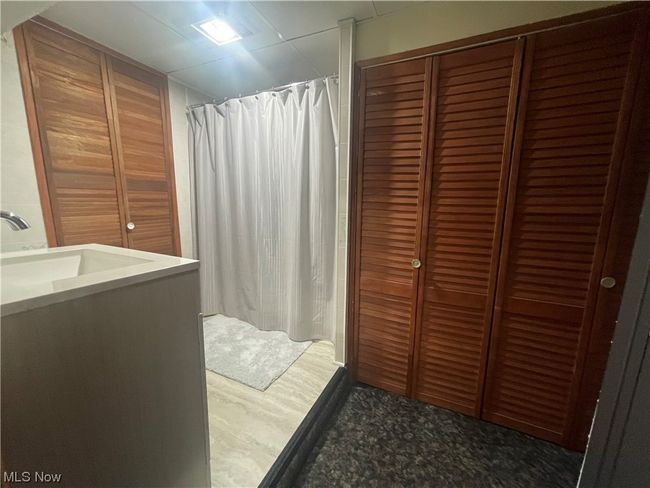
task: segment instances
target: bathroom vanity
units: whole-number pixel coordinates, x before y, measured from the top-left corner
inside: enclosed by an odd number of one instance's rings
[[[75,486],[209,486],[209,447],[205,376],[199,294],[198,261],[94,244],[3,254],[0,260],[2,305],[1,310],[2,462],[4,471],[62,474],[61,484]]]

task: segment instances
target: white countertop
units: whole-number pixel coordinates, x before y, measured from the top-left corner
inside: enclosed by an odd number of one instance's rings
[[[117,247],[94,244],[4,253],[0,255],[1,317],[32,309],[170,275],[197,269],[200,263],[195,260]]]

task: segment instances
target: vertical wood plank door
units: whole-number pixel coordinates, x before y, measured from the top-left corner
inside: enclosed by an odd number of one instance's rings
[[[356,376],[359,381],[401,394],[407,394],[415,310],[418,270],[412,266],[411,260],[419,258],[419,241],[424,179],[424,168],[431,73],[431,58],[398,63],[366,70],[361,74],[360,132],[358,163],[357,202],[355,319],[356,337]]]
[[[134,226],[128,230],[129,247],[150,252],[177,255],[180,249],[177,220],[173,169],[171,164],[170,129],[167,125],[167,83],[165,78],[143,70],[114,58],[109,58],[109,74],[112,93],[112,107],[116,133],[122,184],[124,188],[126,221]]]
[[[104,68],[105,59],[102,53],[34,22],[27,22],[23,27],[24,36],[43,159],[56,236],[56,245],[62,246],[93,242],[118,246],[127,245],[122,218],[120,193],[116,181],[115,165],[117,161],[111,145],[110,127],[108,123]]]
[[[423,307],[417,333],[419,338],[414,369],[415,397],[424,401],[472,415],[480,415],[483,376],[492,312],[502,224],[523,47],[523,41],[511,41],[440,56],[433,89],[435,104],[431,127],[433,152],[427,239],[423,243],[426,256],[424,263]]]
[[[637,69],[638,34],[636,17],[627,15],[530,36],[528,43],[516,133],[515,154],[510,184],[483,408],[483,418],[565,445],[569,442],[580,378],[589,337],[620,168],[620,154],[624,146]]]

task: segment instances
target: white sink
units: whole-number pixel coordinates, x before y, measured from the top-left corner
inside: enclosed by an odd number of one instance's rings
[[[151,260],[119,255],[112,253],[90,249],[79,249],[54,253],[47,253],[24,256],[4,257],[0,259],[3,282],[8,283],[10,287],[19,286],[32,286],[77,277],[81,275],[150,262]]]
[[[0,267],[2,307],[2,316],[88,294],[180,271],[184,268],[198,268],[198,261],[116,247],[93,244],[83,245],[0,254]]]

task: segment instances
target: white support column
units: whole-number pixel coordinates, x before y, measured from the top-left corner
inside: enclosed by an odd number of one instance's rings
[[[347,299],[348,239],[349,176],[351,152],[350,143],[351,139],[354,53],[356,24],[354,18],[339,20],[339,110],[338,139],[339,143],[338,164],[337,236],[336,271],[336,325],[335,348],[335,361],[344,364],[346,359]]]

